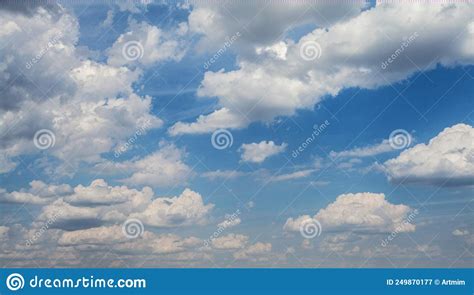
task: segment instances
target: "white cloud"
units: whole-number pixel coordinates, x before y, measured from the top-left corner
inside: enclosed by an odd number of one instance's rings
[[[89,250],[103,250],[112,251],[117,253],[138,254],[167,254],[183,252],[188,249],[196,248],[202,243],[199,239],[194,237],[182,238],[180,236],[172,234],[165,234],[157,235],[151,232],[145,231],[140,239],[136,239],[130,240],[123,234],[121,226],[114,226],[106,227],[101,227],[65,232],[62,233],[58,240],[58,245],[65,247],[74,247],[78,249]]]
[[[123,180],[124,182],[135,185],[165,186],[179,184],[183,184],[190,175],[192,171],[190,167],[183,162],[182,160],[185,155],[183,150],[178,149],[173,145],[163,145],[160,150],[144,158],[132,163],[130,169],[135,172],[128,178]]]
[[[83,206],[108,205],[118,204],[126,202],[132,199],[137,195],[137,191],[131,190],[124,186],[116,187],[110,186],[102,179],[96,179],[88,186],[79,185],[74,188],[74,193],[70,195],[65,197],[64,200],[69,203],[75,205]],[[152,192],[148,189],[146,191],[149,195]]]
[[[358,158],[353,158],[339,163],[338,163],[336,167],[340,169],[349,170],[349,171],[353,170],[355,165],[362,163],[362,160]]]
[[[455,236],[464,236],[469,235],[469,231],[467,230],[460,229],[456,229],[451,233]]]
[[[362,250],[360,255],[364,257],[377,258],[388,258],[390,259],[394,257],[415,259],[418,258],[426,259],[428,257],[432,259],[437,256],[441,255],[441,250],[439,246],[435,245],[425,244],[420,244],[415,247],[402,247],[396,244],[392,244],[385,247],[366,248]]]
[[[470,185],[474,184],[474,127],[464,124],[458,124],[451,127],[446,128],[426,144],[422,143],[404,151],[396,158],[386,161],[382,166],[389,179],[394,182],[417,183],[423,183],[435,185]]]
[[[99,173],[123,175],[129,175],[121,181],[129,185],[137,186],[141,186],[145,185],[155,187],[164,187],[176,185],[183,185],[193,174],[192,169],[184,161],[186,154],[184,150],[177,148],[174,144],[170,144],[162,141],[158,150],[140,159],[118,162],[105,161],[98,164],[95,167]]]
[[[330,157],[335,158],[358,157],[368,157],[392,151],[394,150],[390,144],[390,140],[384,139],[381,143],[369,146],[357,148],[352,149],[338,152],[332,151],[330,153]]]
[[[112,254],[113,264],[134,254],[180,254],[168,259],[193,261],[205,257],[195,249],[204,243],[196,237],[185,238],[171,234],[157,234],[147,231],[156,227],[162,228],[206,224],[213,206],[204,202],[200,194],[188,189],[174,196],[157,196],[150,187],[132,189],[146,185],[161,187],[186,183],[192,170],[185,162],[186,153],[172,144],[161,145],[159,150],[147,156],[115,163],[103,161],[102,157],[129,138],[143,122],[151,121],[151,128],[159,128],[164,123],[152,114],[152,97],[139,97],[133,90],[142,73],[140,68],[171,60],[180,60],[185,52],[184,35],[188,33],[185,23],[170,32],[145,23],[131,23],[129,29],[110,47],[108,64],[89,59],[82,49],[75,48],[80,37],[77,19],[58,6],[52,11],[37,7],[28,15],[0,10],[0,54],[4,58],[0,64],[0,88],[5,90],[5,99],[0,102],[0,174],[15,169],[17,156],[38,153],[31,140],[35,130],[50,128],[56,134],[56,146],[46,153],[77,168],[80,162],[101,163],[95,167],[125,172],[124,185],[109,185],[104,179],[96,179],[89,185],[49,185],[39,181],[30,182],[30,187],[11,192],[0,188],[0,201],[45,205],[27,235],[33,235],[39,226],[51,220],[52,226],[42,238],[43,245],[35,245],[23,252],[13,251],[22,247],[21,241],[7,252],[1,243],[0,259],[15,258],[18,263],[32,264],[27,259],[38,258],[40,264],[47,256],[52,266],[63,255],[73,263],[92,261],[99,263],[109,258],[104,256],[109,249],[122,255],[119,259]],[[361,4],[347,3],[337,9],[332,5],[316,4],[302,18],[297,18],[308,6],[299,4],[289,7],[272,6],[247,27],[249,32],[236,42],[235,48],[239,55],[237,69],[207,73],[199,91],[199,96],[216,96],[219,100],[217,110],[190,123],[179,122],[169,129],[170,135],[211,132],[219,127],[243,128],[253,121],[270,121],[281,115],[292,115],[299,109],[311,109],[325,94],[335,94],[345,87],[373,88],[406,78],[418,69],[401,56],[382,73],[383,78],[375,75],[380,62],[400,44],[401,40],[419,28],[426,27],[404,53],[421,68],[428,66],[431,57],[440,54],[440,64],[447,66],[472,63],[472,8],[464,3],[447,5],[442,8],[390,5],[374,8],[355,17],[360,11]],[[314,216],[307,215],[286,221],[285,230],[296,231],[304,218],[313,218],[321,221],[324,231],[353,230],[358,233],[371,233],[399,229],[409,207],[391,204],[380,194],[363,193],[344,195]],[[227,16],[229,11],[241,19],[250,21],[249,6],[231,2],[229,6],[198,6],[191,14],[191,30],[203,35],[199,45],[211,48],[242,27]],[[444,148],[434,149],[437,157],[457,160],[455,165],[446,168],[443,158],[435,168],[421,176],[423,183],[436,171],[456,170],[456,181],[472,184],[472,141],[450,137],[445,141],[460,139],[459,150],[443,154]],[[271,243],[248,244],[248,236],[231,234],[215,240],[215,249],[239,249],[233,256],[237,259],[262,259],[272,251]],[[142,238],[132,241],[124,237],[120,224],[130,216],[144,221],[146,230]],[[300,61],[299,50],[303,41],[321,42],[322,54],[320,59],[309,63]],[[273,39],[283,32],[308,23],[319,28],[299,41]],[[139,40],[144,49],[142,58],[133,64],[123,59],[121,47],[130,40]],[[246,156],[249,161],[260,163],[272,155],[271,148],[285,148],[270,142],[261,142]],[[385,152],[388,148],[385,141],[380,144],[342,152],[341,157],[363,157]],[[244,172],[218,169],[202,175],[210,179],[240,177]],[[276,181],[308,177],[314,170],[309,169],[276,176]],[[20,234],[15,227],[0,226],[0,240],[13,244],[9,236]],[[350,242],[350,237],[343,235],[325,240],[327,247]],[[230,227],[241,223],[240,218],[219,223],[219,227]],[[456,229],[452,235],[470,236],[468,230]],[[416,250],[431,253],[437,248],[424,245]],[[411,169],[426,163],[408,160]],[[353,8],[352,12],[338,23],[338,18]],[[392,162],[398,165],[406,165],[399,157]],[[356,253],[361,248],[352,247],[345,252]],[[378,30],[388,34],[390,40],[385,40]],[[403,231],[413,231],[415,227],[409,224]],[[329,24],[321,19],[320,15],[328,16]],[[39,59],[26,67],[39,54],[43,55]],[[448,36],[453,38],[453,42],[444,42]],[[471,126],[467,136],[473,139]],[[215,13],[207,18],[205,11]],[[289,24],[297,17],[294,27]],[[84,252],[80,258],[75,251]],[[9,44],[23,44],[15,48]],[[253,61],[256,55],[261,62]]]
[[[68,203],[62,198],[60,198],[43,207],[40,214],[37,218],[37,223],[41,224],[52,220],[56,221],[52,224],[52,228],[57,228],[71,230],[86,228],[102,225],[101,212],[105,207],[84,207],[74,206]]]
[[[211,124],[212,128],[206,126],[207,116],[199,118],[199,132],[210,131],[216,128],[242,128],[254,121],[269,122],[280,116],[290,116],[300,109],[312,109],[323,97],[337,95],[342,89],[354,87],[372,89],[406,79],[421,69],[426,70],[434,69],[438,64],[449,67],[459,65],[473,64],[474,58],[474,50],[469,46],[474,34],[472,18],[474,7],[471,3],[437,4],[426,7],[418,3],[405,4],[397,3],[379,3],[374,7],[336,23],[323,24],[297,41],[290,40],[271,42],[265,46],[284,46],[280,43],[285,42],[286,50],[285,60],[278,55],[262,51],[258,58],[247,58],[250,50],[241,49],[237,40],[235,48],[239,48],[238,70],[207,72],[198,91],[198,96],[217,97],[219,104],[218,111],[225,109],[227,118],[238,118]],[[190,28],[206,34],[206,40],[214,37],[219,39],[228,32],[225,19],[219,11],[215,12],[213,8],[203,8],[208,10],[195,10],[190,17]],[[316,44],[321,48],[314,47],[320,54],[319,58],[309,61],[302,58],[300,51],[308,44]],[[387,67],[382,67],[382,63],[395,53],[399,56]],[[250,34],[243,37],[258,36],[265,31],[250,31],[255,26],[249,26]],[[265,42],[265,38],[253,40],[252,50]],[[273,17],[271,27],[280,30]],[[400,50],[409,38],[411,42]],[[177,123],[181,127],[194,125]],[[185,133],[197,133],[189,128]],[[313,21],[318,22],[317,16]]]
[[[281,60],[286,58],[287,45],[284,41],[274,43],[276,39],[282,36],[293,28],[310,24],[317,26],[328,26],[358,14],[368,4],[363,1],[356,1],[349,3],[340,3],[336,5],[329,3],[297,3],[290,5],[275,3],[268,5],[256,2],[251,5],[236,2],[227,4],[225,8],[219,5],[210,5],[203,2],[196,5],[189,15],[189,28],[191,32],[201,35],[197,48],[200,50],[213,51],[223,46],[227,39],[239,32],[241,36],[232,43],[231,50],[252,59],[265,55]],[[208,115],[200,115],[196,122],[190,123],[178,122],[168,130],[171,135],[208,133],[220,128],[244,128],[253,121],[254,117],[247,118],[245,108],[234,107],[240,105],[230,101],[228,104]],[[289,97],[293,94],[290,88],[291,80],[280,80],[281,84],[261,85],[269,91],[268,96],[274,94],[278,97],[285,94]],[[255,102],[249,99],[242,103],[258,107],[254,114],[258,115],[260,109]],[[259,100],[264,91],[254,91],[253,95]],[[281,109],[284,102],[278,102],[279,105],[275,104],[275,109]],[[198,91],[202,97],[208,95],[205,91]],[[254,18],[255,11],[259,11],[259,18]],[[248,24],[244,31],[241,24]],[[268,116],[264,116],[263,120],[269,120]],[[230,13],[233,18],[228,18]],[[236,18],[240,22],[234,22]],[[271,108],[271,104],[266,106]],[[262,111],[261,115],[266,115]]]
[[[351,230],[388,232],[397,230],[399,232],[410,232],[415,230],[415,225],[405,223],[405,219],[412,209],[404,204],[396,205],[392,204],[387,201],[384,194],[364,193],[358,193],[356,194],[344,194],[337,197],[336,201],[327,206],[325,209],[322,209],[313,217],[321,222],[321,224],[327,228],[350,228]]]
[[[302,82],[298,80],[286,77],[282,77],[281,73],[273,75],[268,73],[259,66],[244,63],[241,70],[229,72],[220,71],[218,72],[206,72],[201,88],[197,91],[199,96],[218,97],[220,106],[229,110],[229,118],[239,118],[237,121],[233,120],[229,120],[217,127],[224,128],[235,128],[236,124],[239,128],[246,127],[251,121],[263,121],[267,122],[272,121],[275,117],[284,115],[289,116],[294,114],[297,108],[309,107],[313,105],[313,101],[294,98],[305,94],[312,97],[320,93],[317,89],[313,90],[308,87]],[[200,118],[204,122],[206,118]],[[240,119],[245,116],[246,120]]]
[[[172,60],[179,61],[185,54],[186,44],[182,38],[186,34],[188,29],[186,23],[182,23],[173,31],[165,31],[155,26],[143,22],[139,23],[132,20],[127,32],[120,35],[116,41],[108,51],[108,65],[120,66],[129,64],[138,63],[147,66],[160,62]],[[131,47],[128,42],[139,42]]]
[[[62,196],[72,192],[72,188],[68,184],[56,185],[48,185],[41,181],[35,180],[30,183],[30,188],[26,190],[22,189],[19,191],[14,191],[9,193],[2,189],[0,189],[0,202],[22,203],[41,204],[46,204],[54,198],[58,198]]]
[[[321,187],[329,185],[331,182],[329,181],[320,180],[316,181],[311,181],[310,184],[317,187]]]
[[[115,146],[128,138],[146,121],[150,122],[150,128],[157,128],[162,125],[162,121],[149,113],[151,106],[151,97],[141,98],[133,94],[126,99],[122,98],[106,101],[82,104],[80,113],[75,113],[74,109],[69,110],[72,114],[67,112],[54,118],[56,123],[52,129],[56,136],[56,144],[57,150],[52,149],[51,153],[59,158],[64,159],[70,162],[75,162],[79,159],[91,162],[96,162],[100,160],[100,154],[111,151]],[[114,133],[114,137],[109,135]]]
[[[360,249],[359,246],[356,246],[352,243],[359,242],[364,238],[358,235],[351,233],[340,233],[326,236],[323,240],[319,246],[321,250],[326,251],[338,252],[339,254],[350,255],[355,253],[353,252],[359,252]]]
[[[241,223],[241,219],[237,217],[235,218],[229,218],[218,224],[218,227],[227,228],[233,227],[239,225]]]
[[[259,55],[264,54],[268,54],[273,56],[271,57],[277,58],[282,60],[286,60],[287,49],[287,43],[281,41],[271,46],[264,47],[260,47],[256,48],[256,53]]]
[[[243,36],[237,40],[235,45],[239,51],[249,55],[254,54],[256,49],[271,46],[274,41],[293,28],[309,24],[317,26],[327,26],[357,14],[368,4],[363,1],[355,1],[335,4],[327,2],[307,3],[302,2],[289,5],[282,3],[274,3],[267,5],[262,2],[243,3],[237,2],[230,2],[223,6],[201,1],[196,4],[189,16],[190,31],[203,35],[197,47],[202,50],[213,50],[220,47],[226,41],[226,37],[232,36],[239,30]],[[241,24],[246,24],[246,30],[242,29]],[[258,12],[258,17],[253,16]]]
[[[234,253],[234,258],[238,260],[244,260],[248,259],[259,260],[263,259],[270,253],[272,249],[272,244],[270,243],[266,243],[258,242],[245,248]]]
[[[308,215],[304,215],[296,218],[297,219],[289,218],[286,222],[283,228],[286,231],[299,232],[302,222],[308,219],[315,219],[322,225],[322,231],[336,231],[341,230],[362,233],[368,233],[403,232],[411,232],[415,230],[415,225],[405,221],[412,208],[402,204],[398,205],[391,204],[387,201],[384,194],[366,193],[357,193],[355,194],[345,194],[338,196],[336,200],[325,208],[320,210],[312,217]]]
[[[147,0],[141,0],[137,1],[132,1],[134,2],[126,1],[117,1],[113,3],[117,5],[117,6],[120,11],[127,11],[131,13],[136,13],[145,12],[143,11],[147,9],[147,6],[153,1]]]
[[[53,4],[46,9],[42,7],[32,7],[28,13],[16,13],[9,10],[0,10],[0,26],[9,28],[0,38],[0,42],[6,44],[0,50],[0,54],[6,57],[0,67],[0,88],[8,90],[4,95],[9,98],[0,102],[0,132],[2,136],[2,144],[0,150],[2,157],[1,162],[7,164],[1,168],[3,173],[8,172],[15,168],[15,157],[25,154],[34,154],[41,151],[33,145],[33,137],[36,131],[43,129],[50,129],[55,135],[55,146],[48,149],[48,154],[62,161],[63,165],[56,167],[56,173],[68,173],[66,170],[75,171],[81,161],[94,162],[101,160],[101,155],[110,151],[119,143],[131,136],[142,122],[148,121],[150,128],[159,128],[163,122],[151,114],[151,97],[140,97],[133,93],[132,86],[141,73],[139,69],[133,70],[124,67],[107,65],[89,59],[86,53],[76,47],[79,37],[78,20],[65,9]],[[26,27],[32,28],[28,30],[16,29]],[[23,44],[19,48],[16,44]]]
[[[286,149],[287,145],[285,142],[280,145],[275,144],[273,141],[261,141],[260,143],[256,143],[244,144],[240,148],[243,152],[241,156],[241,160],[245,162],[261,163],[267,158],[280,153]]]
[[[7,155],[3,154],[1,155],[0,156],[0,174],[5,173],[6,173],[13,170],[17,167],[17,163],[14,162],[10,159],[9,159]]]
[[[208,215],[214,206],[213,204],[205,205],[201,195],[189,189],[185,189],[182,194],[176,197],[168,198],[159,198],[152,201],[143,212],[131,214],[131,217],[139,219],[145,223],[153,226],[162,227],[189,225],[202,225],[206,223]]]
[[[277,176],[272,176],[270,179],[271,181],[276,182],[291,180],[303,178],[305,178],[312,174],[315,170],[316,169],[305,169],[307,170],[303,170],[292,172],[292,173],[276,175]]]
[[[103,244],[108,245],[127,241],[127,237],[123,234],[121,226],[107,227],[103,226],[101,227],[87,229],[65,232],[61,235],[58,241],[58,245],[64,246],[81,245],[81,246],[90,244],[91,245],[98,245]]]
[[[211,180],[222,179],[234,179],[245,175],[245,173],[240,171],[232,170],[214,170],[216,171],[212,171],[206,172],[201,174],[201,176],[207,178]]]
[[[111,27],[111,26],[113,23],[114,16],[115,14],[114,9],[113,11],[112,9],[107,11],[107,15],[103,22],[102,21],[101,26],[107,27]]]
[[[228,234],[228,235],[212,239],[212,247],[216,249],[222,250],[239,249],[243,248],[247,243],[249,238],[247,236],[239,234]]]
[[[54,220],[52,227],[73,230],[95,227],[108,223],[122,223],[129,218],[137,218],[146,225],[157,227],[173,227],[191,225],[204,225],[214,205],[204,203],[201,195],[189,189],[185,189],[179,196],[169,197],[155,197],[152,188],[145,187],[141,190],[131,189],[125,186],[111,186],[101,179],[96,179],[88,186],[79,185],[75,187],[73,192],[60,198],[52,199],[49,204],[45,205],[37,219],[38,223]]]
[[[222,108],[207,115],[200,115],[196,120],[196,122],[188,123],[178,122],[171,127],[168,131],[170,135],[175,136],[183,134],[199,134],[212,132],[218,129],[222,126],[226,126],[226,128],[241,128],[246,126],[249,122],[243,115],[237,114],[232,113],[228,108]]]
[[[139,70],[132,71],[124,67],[113,67],[88,60],[86,60],[77,67],[71,70],[70,75],[72,79],[76,82],[78,92],[77,95],[81,97],[82,100],[88,100],[97,101],[97,98],[114,98],[120,95],[129,95],[133,93],[131,81],[136,81],[140,74]]]
[[[308,220],[312,220],[312,217],[308,215],[303,215],[294,219],[292,218],[288,218],[283,227],[284,232],[285,231],[292,232],[299,232],[301,227],[302,223]]]

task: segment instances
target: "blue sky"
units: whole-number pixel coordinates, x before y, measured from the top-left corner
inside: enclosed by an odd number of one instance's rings
[[[118,2],[113,5],[73,5],[67,2],[50,6],[2,7],[2,85],[1,125],[0,260],[5,266],[94,266],[323,267],[472,267],[473,258],[472,207],[474,178],[473,21],[471,4],[433,4],[422,12],[417,4],[318,3],[253,5],[233,3],[214,5],[197,1],[194,5]],[[229,141],[219,148],[213,137],[222,135]],[[129,231],[129,225],[138,226],[138,234]]]

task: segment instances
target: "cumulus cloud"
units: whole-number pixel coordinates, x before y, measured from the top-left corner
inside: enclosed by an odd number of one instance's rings
[[[245,126],[250,122],[245,117],[240,114],[236,114],[232,113],[228,108],[222,108],[207,115],[200,115],[196,120],[196,122],[188,123],[182,122],[178,122],[171,127],[168,131],[170,135],[175,136],[183,134],[199,134],[212,132],[221,127],[226,125],[226,128],[241,128]]]
[[[422,183],[439,186],[448,185],[470,185],[474,184],[474,127],[464,124],[459,124],[446,128],[426,144],[422,143],[404,151],[396,158],[386,161],[382,166],[390,181],[396,182],[413,183]]]
[[[17,163],[12,161],[7,155],[3,154],[1,155],[0,156],[0,174],[6,173],[13,170],[17,167]]]
[[[237,47],[237,51],[250,55],[254,54],[257,49],[263,50],[288,31],[296,27],[309,24],[324,27],[358,14],[368,4],[364,1],[352,1],[348,3],[337,3],[323,2],[311,3],[299,2],[288,5],[281,3],[273,3],[269,5],[258,1],[250,3],[229,2],[224,6],[203,2],[197,2],[189,16],[190,31],[202,35],[197,48],[203,50],[213,50],[220,47],[229,37],[240,31],[243,35],[232,45]],[[247,24],[246,30],[242,30],[241,24]],[[254,17],[255,11],[259,11],[259,18]]]
[[[241,223],[241,219],[237,217],[233,218],[229,217],[229,218],[218,224],[218,227],[224,228],[228,228],[236,226],[240,224]]]
[[[68,184],[56,185],[48,185],[43,182],[38,180],[33,180],[35,181],[30,182],[30,189],[22,189],[18,191],[8,192],[7,193],[4,189],[0,189],[0,202],[15,203],[47,204],[53,198],[57,198],[72,192],[72,188]]]
[[[114,98],[120,95],[129,95],[133,93],[132,86],[130,82],[138,79],[140,72],[138,71],[132,71],[124,67],[112,67],[108,65],[98,63],[88,60],[86,60],[77,67],[71,70],[70,77],[76,82],[78,93],[83,100],[89,100],[96,101],[98,97],[101,98]]]
[[[0,259],[12,260],[13,265],[30,265],[27,260],[33,260],[39,265],[90,265],[90,263],[107,267],[123,265],[133,265],[140,266],[151,259],[157,259],[168,265],[181,265],[183,261],[201,264],[211,259],[214,254],[211,250],[220,251],[239,251],[233,254],[235,259],[258,260],[264,259],[271,249],[271,245],[264,243],[248,245],[249,236],[239,234],[230,234],[213,239],[209,247],[203,247],[204,241],[194,236],[184,237],[176,234],[164,233],[155,233],[154,226],[162,227],[188,225],[199,225],[212,208],[213,204],[203,205],[201,195],[186,189],[179,197],[154,197],[151,188],[145,188],[141,191],[130,189],[124,186],[111,186],[101,179],[96,179],[88,186],[79,185],[67,194],[45,206],[31,228],[27,229],[20,225],[15,225],[13,231],[8,227],[0,225]],[[124,233],[123,221],[129,218],[140,218],[144,225],[138,237],[132,239]],[[44,264],[41,257],[50,257],[48,264]],[[100,220],[102,224],[91,224],[89,220]],[[27,240],[27,246],[21,245]],[[71,227],[71,221],[75,226]]]
[[[300,216],[296,218],[289,218],[282,229],[289,231],[299,232],[304,221],[314,219],[320,223],[323,231],[348,231],[362,233],[383,233],[396,231],[397,232],[412,232],[416,229],[415,225],[405,221],[408,215],[412,211],[410,207],[402,204],[398,205],[392,204],[386,200],[384,194],[366,193],[358,193],[354,194],[345,194],[338,196],[334,202],[330,204],[325,208],[320,210],[312,217],[308,215]]]
[[[322,27],[329,26],[354,16],[361,12],[368,4],[364,1],[354,1],[350,3],[300,3],[289,5],[277,3],[270,5],[257,2],[249,3],[229,3],[224,6],[218,5],[213,5],[203,2],[197,3],[188,17],[189,31],[200,36],[197,46],[198,50],[211,52],[221,47],[230,38],[238,33],[239,37],[232,43],[231,50],[249,59],[260,58],[264,56],[276,57],[281,60],[287,52],[287,45],[284,41],[274,44],[275,40],[294,28],[310,24]],[[169,129],[170,135],[208,133],[220,128],[244,128],[253,121],[253,117],[248,118],[244,108],[238,108],[238,104],[229,101],[229,105],[225,105],[221,108],[207,115],[201,115],[194,123],[178,122]],[[279,88],[271,92],[278,95],[278,91],[282,91],[290,97],[292,93],[288,85],[282,84],[272,85]],[[250,99],[245,102],[257,106],[256,102],[261,98],[260,92],[254,92],[255,96],[253,103]],[[257,18],[252,17],[254,11],[258,11],[262,14]],[[205,90],[198,92],[202,96],[207,96]],[[248,25],[244,31],[241,26],[244,23]],[[283,106],[275,106],[276,110]],[[234,22],[236,18],[240,22]],[[266,90],[272,90],[268,86]],[[282,79],[280,82],[285,83]]]
[[[360,251],[360,247],[354,244],[357,242],[359,242],[364,238],[358,235],[351,233],[341,233],[339,234],[330,235],[325,237],[319,246],[321,250],[326,251],[334,252],[338,252],[339,254],[350,255],[358,253]]]
[[[299,232],[300,230],[301,225],[308,220],[313,220],[311,216],[307,215],[303,215],[296,218],[288,218],[283,227],[284,232],[285,231],[292,232]]]
[[[123,203],[135,197],[138,191],[134,190],[130,190],[124,186],[109,186],[105,180],[101,179],[96,179],[88,186],[79,185],[74,188],[74,193],[63,198],[69,204],[81,206],[87,206],[110,205]],[[146,190],[148,194],[152,191]]]
[[[143,22],[139,23],[132,21],[126,33],[120,35],[108,52],[108,65],[120,66],[130,64],[139,64],[149,66],[159,62],[171,60],[178,61],[184,56],[186,49],[186,44],[183,37],[188,31],[188,27],[186,23],[180,23],[177,28],[172,31],[165,31],[155,26]]]
[[[258,58],[247,58],[245,52],[240,52],[237,68],[229,71],[223,70],[206,72],[198,92],[198,96],[218,98],[219,106],[215,112],[222,112],[225,108],[228,118],[232,118],[245,116],[247,123],[241,119],[223,121],[217,126],[214,120],[212,128],[206,128],[207,117],[215,116],[215,113],[199,118],[199,132],[216,128],[242,128],[255,121],[269,122],[280,116],[290,116],[300,109],[312,109],[323,97],[337,95],[342,89],[354,87],[372,89],[406,79],[421,69],[428,70],[433,69],[438,65],[449,66],[473,64],[474,52],[470,43],[474,33],[472,18],[474,7],[471,3],[437,4],[426,7],[418,3],[405,4],[399,3],[377,3],[376,6],[336,23],[323,24],[313,31],[296,41],[290,39],[266,45],[270,50],[277,45],[279,54],[268,54],[268,50],[254,50]],[[190,19],[191,28],[205,32],[212,28],[215,37],[221,29],[213,26],[225,21],[218,12],[204,19],[205,12],[196,10],[196,25],[191,14]],[[194,123],[179,123],[180,129],[189,133],[197,131],[189,129]],[[316,57],[306,56],[308,46],[313,49]],[[384,62],[390,58],[392,63],[383,66]],[[281,52],[287,52],[282,59]]]
[[[228,234],[228,235],[212,239],[212,247],[216,249],[222,250],[239,249],[243,248],[247,243],[249,238],[247,236],[239,234]]]
[[[129,239],[123,234],[121,226],[112,226],[106,227],[105,226],[95,228],[65,232],[62,233],[58,241],[58,245],[65,247],[73,247],[80,250],[94,250],[107,249],[116,253],[139,254],[166,254],[183,252],[189,249],[196,249],[200,242],[198,238],[193,237],[183,238],[177,235],[171,234],[162,234],[158,235],[151,232],[145,231],[140,239]]]
[[[245,162],[261,163],[267,158],[280,153],[286,149],[287,145],[285,142],[280,145],[275,144],[273,141],[262,141],[258,143],[243,144],[240,149],[242,151],[241,160]]]
[[[127,241],[127,237],[122,233],[122,228],[119,226],[107,227],[104,226],[100,227],[81,230],[72,231],[68,232],[63,232],[58,241],[58,245],[64,246],[83,245],[106,245],[118,243]]]
[[[152,114],[152,98],[134,93],[142,73],[158,63],[181,60],[186,51],[188,31],[201,35],[197,48],[213,51],[237,31],[241,32],[232,49],[238,54],[236,66],[206,73],[198,92],[199,97],[217,97],[217,109],[190,122],[178,122],[168,130],[170,136],[211,132],[219,128],[244,128],[254,121],[269,122],[280,116],[290,116],[300,109],[310,109],[324,97],[336,94],[348,87],[373,88],[405,79],[421,68],[432,69],[438,64],[449,66],[472,64],[472,5],[468,3],[429,6],[382,4],[361,13],[366,1],[337,4],[321,3],[268,6],[257,19],[251,19],[266,3],[244,4],[238,2],[221,5],[197,4],[190,13],[190,26],[182,23],[169,31],[147,23],[130,21],[129,26],[105,53],[107,61],[92,58],[89,49],[79,47],[79,21],[67,10],[56,5],[0,9],[0,55],[4,57],[0,65],[0,85],[5,97],[0,102],[0,174],[14,170],[19,156],[39,153],[31,138],[38,129],[52,129],[57,143],[43,154],[54,158],[73,170],[83,163],[118,177],[112,185],[100,178],[87,185],[47,184],[36,179],[27,188],[10,191],[0,188],[0,202],[34,204],[31,214],[37,213],[29,230],[15,223],[0,227],[0,260],[15,258],[15,265],[31,266],[32,261],[57,266],[56,262],[88,265],[86,259],[97,265],[120,265],[122,258],[134,262],[155,254],[175,262],[181,260],[192,266],[193,261],[207,258],[201,238],[160,233],[176,227],[206,224],[213,208],[200,194],[187,188],[172,196],[156,195],[152,188],[186,184],[193,171],[185,162],[186,152],[172,144],[162,143],[157,151],[143,157],[115,162],[104,160],[143,125],[159,129],[164,121]],[[320,247],[333,251],[343,250],[348,255],[361,252],[359,247],[340,248],[368,233],[415,231],[415,225],[405,223],[409,206],[391,204],[383,194],[361,193],[343,195],[313,216],[305,215],[288,219],[284,226],[285,231],[298,231],[302,222],[307,219],[320,220],[324,231],[344,233],[325,238]],[[383,164],[391,180],[406,179],[405,171],[413,182],[441,183],[449,173],[450,184],[472,184],[472,129],[455,125],[447,138],[416,148],[434,153],[434,164],[415,153],[415,147],[407,151],[407,159],[402,155]],[[234,259],[255,261],[269,258],[273,244],[259,242],[252,245],[244,234],[229,234],[212,240],[211,245],[214,250],[235,250]],[[271,140],[242,146],[242,161],[259,163],[285,150],[286,144],[277,145]],[[365,157],[389,151],[385,140],[379,144],[331,154],[338,157]],[[133,241],[124,236],[121,225],[127,218],[137,218],[145,224],[145,233]],[[321,55],[314,61],[301,60],[302,47],[309,42],[321,46]],[[123,47],[132,40],[142,46],[141,59],[131,60],[124,57]],[[202,174],[209,179],[235,178],[249,173],[229,170],[218,170]],[[410,36],[416,37],[396,60],[384,68],[380,65]],[[315,170],[309,169],[275,176],[272,181],[282,181],[307,177]],[[220,229],[240,225],[240,217],[217,224]],[[415,251],[437,253],[437,248],[421,244]],[[24,241],[38,234],[42,237],[29,247],[24,247]],[[452,235],[472,237],[468,230],[456,229]],[[317,28],[297,41],[294,36],[309,28]],[[110,10],[106,23],[113,20],[114,13]],[[309,240],[304,240],[303,247],[311,248]],[[244,33],[240,24],[248,24]],[[229,13],[241,21],[236,23]],[[345,166],[356,164],[350,160]],[[46,232],[39,231],[47,225]]]
[[[204,203],[201,195],[189,189],[185,189],[179,196],[169,197],[155,197],[153,190],[147,186],[140,190],[132,189],[125,186],[111,186],[101,179],[96,179],[88,186],[79,185],[75,187],[74,191],[62,197],[53,199],[43,207],[41,213],[37,219],[38,223],[54,220],[51,227],[72,230],[84,229],[101,226],[110,223],[121,223],[130,218],[137,218],[146,225],[157,227],[173,227],[189,225],[204,225],[214,205]]]
[[[171,144],[162,146],[161,149],[156,152],[137,161],[130,163],[129,171],[134,171],[132,175],[129,178],[122,180],[126,183],[137,185],[166,186],[184,183],[191,173],[192,169],[182,161],[185,155],[184,151]]]
[[[145,185],[155,187],[164,187],[176,185],[183,185],[193,174],[192,169],[184,161],[186,154],[184,150],[177,148],[174,144],[170,144],[162,141],[158,150],[142,158],[120,162],[104,161],[95,165],[96,169],[101,173],[107,174],[128,175],[121,181],[129,185],[136,186],[141,186]]]
[[[234,253],[233,255],[236,260],[245,260],[249,259],[254,260],[262,260],[266,258],[267,258],[268,254],[270,254],[272,250],[272,245],[271,243],[267,243],[257,242],[257,243],[250,245],[245,248]]]
[[[101,63],[89,59],[76,45],[79,38],[79,29],[77,19],[67,10],[56,5],[51,5],[46,7],[37,6],[31,8],[27,14],[13,12],[7,9],[0,10],[1,42],[7,45],[0,48],[0,54],[6,57],[0,68],[0,87],[6,90],[5,97],[0,104],[0,131],[2,138],[0,149],[3,173],[8,172],[15,168],[15,157],[25,154],[34,154],[40,151],[33,143],[33,136],[39,129],[50,129],[55,136],[55,145],[48,148],[48,154],[68,164],[58,168],[57,172],[65,173],[64,167],[74,171],[81,161],[96,162],[101,160],[101,155],[111,151],[116,145],[125,140],[145,121],[149,123],[150,128],[159,128],[163,122],[151,114],[151,98],[135,95],[131,86],[140,76],[141,70]],[[28,26],[32,30],[22,30]],[[22,44],[21,48],[14,44]]]
[[[150,225],[160,227],[166,227],[184,225],[192,225],[194,224],[201,225],[206,223],[208,215],[214,206],[213,204],[205,205],[201,195],[189,189],[185,189],[182,194],[176,197],[168,198],[159,198],[152,201],[143,212],[131,214],[131,217],[139,219]]]

